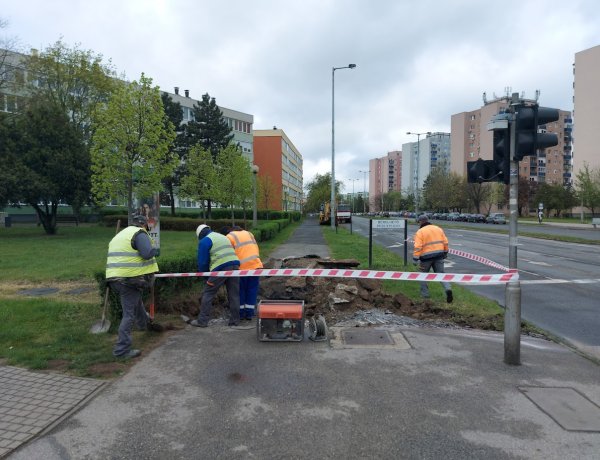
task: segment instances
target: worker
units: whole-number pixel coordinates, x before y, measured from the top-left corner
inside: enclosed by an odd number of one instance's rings
[[[143,291],[151,286],[154,281],[153,273],[160,271],[155,258],[157,250],[153,247],[151,239],[148,233],[148,223],[146,217],[142,215],[137,215],[132,218],[131,225],[119,232],[109,243],[106,268],[106,280],[112,290],[119,294],[122,308],[122,318],[118,331],[118,338],[113,351],[114,356],[124,358],[135,358],[141,354],[140,350],[131,348],[132,342],[131,332],[134,324],[140,329],[146,329],[149,324],[149,316],[144,307],[142,297]]]
[[[420,272],[427,273],[432,269],[436,273],[444,273],[444,261],[447,257],[448,251],[448,240],[443,230],[439,227],[430,223],[426,214],[418,216],[419,229],[414,236],[413,263],[418,266]],[[450,283],[443,281],[441,283],[445,291],[447,304],[453,302],[453,294],[451,288]],[[420,289],[422,298],[429,298],[429,291],[427,282],[421,282]]]
[[[197,257],[198,269],[201,272],[215,271],[238,270],[240,263],[228,238],[217,232],[213,232],[208,225],[202,224],[197,227],[196,232],[198,239]],[[232,277],[209,276],[202,294],[200,309],[197,319],[191,321],[190,325],[198,327],[207,327],[213,307],[213,300],[218,290],[222,285],[226,287],[230,313],[229,326],[239,326],[240,316],[239,277]]]
[[[233,226],[226,234],[232,245],[236,254],[240,261],[240,270],[251,270],[264,268],[260,258],[259,249],[253,234],[245,230],[238,226]],[[244,276],[239,279],[240,305],[240,319],[251,321],[254,316],[259,284],[259,276]]]

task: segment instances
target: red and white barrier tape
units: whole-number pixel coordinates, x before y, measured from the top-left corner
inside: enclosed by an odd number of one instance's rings
[[[253,270],[240,270],[209,272],[175,273],[159,273],[154,276],[158,278],[183,277],[231,277],[264,276],[302,277],[306,276],[317,277],[331,277],[412,281],[441,281],[468,284],[497,284],[517,280],[519,276],[517,270],[512,270],[507,273],[486,275],[480,274],[429,273],[362,270],[330,269],[257,269]]]
[[[483,264],[506,272],[510,272],[510,269],[489,259],[469,253],[452,249],[449,249],[449,254],[455,255],[461,257],[478,262]]]

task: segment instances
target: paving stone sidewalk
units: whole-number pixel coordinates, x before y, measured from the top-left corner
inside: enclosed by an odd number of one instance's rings
[[[0,458],[4,458],[9,453],[32,438],[49,430],[64,418],[70,415],[91,398],[106,383],[99,380],[80,378],[57,374],[29,371],[24,369],[8,366],[0,366]]]

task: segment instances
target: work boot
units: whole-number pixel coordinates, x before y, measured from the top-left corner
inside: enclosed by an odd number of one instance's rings
[[[204,328],[208,327],[208,325],[200,322],[196,319],[197,320],[192,320],[189,324],[195,327],[199,327]]]
[[[446,299],[447,303],[452,303],[453,299],[453,295],[452,290],[447,290],[446,293]]]
[[[141,351],[137,349],[132,349],[127,352],[121,355],[119,355],[116,357],[127,359],[139,357],[141,355]]]

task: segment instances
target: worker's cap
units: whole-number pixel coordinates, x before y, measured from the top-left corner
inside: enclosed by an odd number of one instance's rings
[[[148,225],[147,219],[144,215],[138,214],[137,214],[132,217],[132,224],[139,227],[144,227]]]
[[[421,223],[429,222],[428,217],[426,214],[423,214],[418,217],[418,222]]]
[[[198,238],[200,238],[201,232],[206,229],[210,229],[211,228],[207,225],[205,224],[201,224],[197,227],[196,232],[196,234]]]

